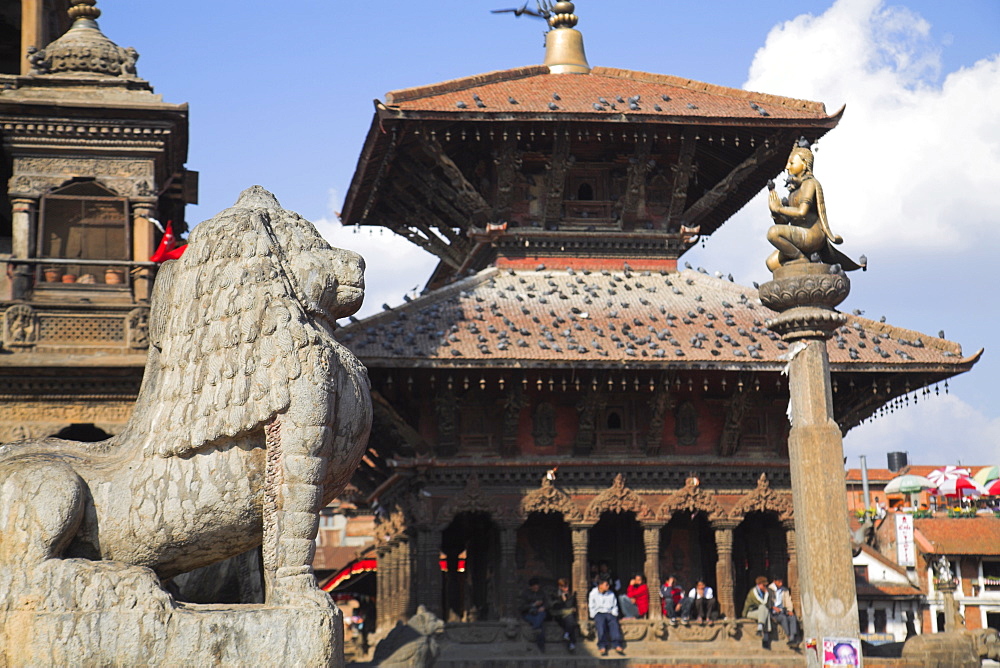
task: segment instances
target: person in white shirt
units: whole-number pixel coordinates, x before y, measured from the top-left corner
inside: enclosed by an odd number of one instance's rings
[[[712,624],[717,616],[717,602],[715,598],[713,589],[702,580],[698,580],[696,586],[689,591],[688,595],[682,602],[682,618],[685,622],[693,616],[703,625],[707,623]]]
[[[792,599],[789,589],[785,587],[782,577],[775,577],[769,587],[773,594],[771,613],[773,620],[781,626],[787,637],[789,646],[795,646],[799,630],[798,621],[794,614]]]
[[[590,591],[588,599],[589,612],[596,625],[599,649],[602,656],[607,656],[609,648],[613,647],[618,654],[624,654],[622,631],[617,618],[619,610],[617,598],[611,589],[610,582],[607,578],[601,578],[595,588]]]

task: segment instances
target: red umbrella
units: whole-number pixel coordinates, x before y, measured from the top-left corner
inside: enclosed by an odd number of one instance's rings
[[[935,495],[952,497],[966,495],[978,495],[987,493],[985,488],[970,477],[962,477],[950,478],[942,482],[934,491]]]
[[[985,488],[986,490],[986,494],[996,496],[1000,495],[1000,478],[989,483]]]

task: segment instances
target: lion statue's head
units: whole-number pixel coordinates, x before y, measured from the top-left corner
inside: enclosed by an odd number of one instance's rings
[[[354,252],[332,248],[305,218],[283,209],[273,195],[257,185],[244,191],[234,206],[193,228],[185,255],[160,267],[152,295],[150,319],[150,349],[143,382],[132,418],[121,436],[160,456],[186,455],[219,438],[253,431],[290,405],[293,384],[304,381],[318,387],[331,387],[330,374],[366,375],[363,365],[331,337],[334,320],[355,313],[361,305],[364,292],[364,261]]]

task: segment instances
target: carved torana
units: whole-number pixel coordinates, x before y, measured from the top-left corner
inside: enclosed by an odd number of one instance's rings
[[[657,520],[669,521],[675,513],[682,511],[701,511],[706,515],[708,520],[713,521],[722,518],[724,514],[724,509],[718,501],[714,492],[707,492],[703,490],[696,478],[689,478],[683,488],[674,492],[668,496],[656,511]]]
[[[473,473],[468,478],[464,489],[459,493],[451,497],[442,507],[437,515],[438,526],[445,526],[449,523],[460,513],[485,513],[490,515],[494,521],[507,519],[511,514],[507,507],[498,502],[495,495],[482,489],[478,475]]]
[[[549,478],[545,476],[540,487],[530,492],[522,498],[519,510],[520,517],[525,519],[533,512],[562,514],[563,518],[566,522],[578,522],[583,519],[583,515],[578,507],[567,493],[557,488]]]
[[[618,514],[628,512],[633,512],[638,520],[646,520],[654,518],[653,512],[646,502],[633,490],[627,487],[623,476],[618,473],[610,487],[599,493],[588,506],[584,514],[585,520],[589,522],[597,522],[606,511]]]
[[[742,518],[752,512],[772,512],[776,513],[780,521],[788,520],[794,516],[791,493],[785,492],[778,492],[771,487],[766,474],[762,472],[755,489],[740,499],[728,515],[732,518]]]

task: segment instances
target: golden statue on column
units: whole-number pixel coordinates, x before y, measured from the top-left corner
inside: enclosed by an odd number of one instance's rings
[[[842,237],[834,234],[828,222],[822,186],[813,173],[814,155],[807,140],[803,136],[791,152],[786,165],[788,194],[787,198],[781,199],[776,192],[773,180],[768,182],[768,203],[774,224],[767,232],[768,241],[777,249],[766,260],[767,268],[773,272],[779,267],[793,263],[822,262],[846,271],[850,271],[865,267],[865,258],[859,264],[833,247],[843,242]]]

